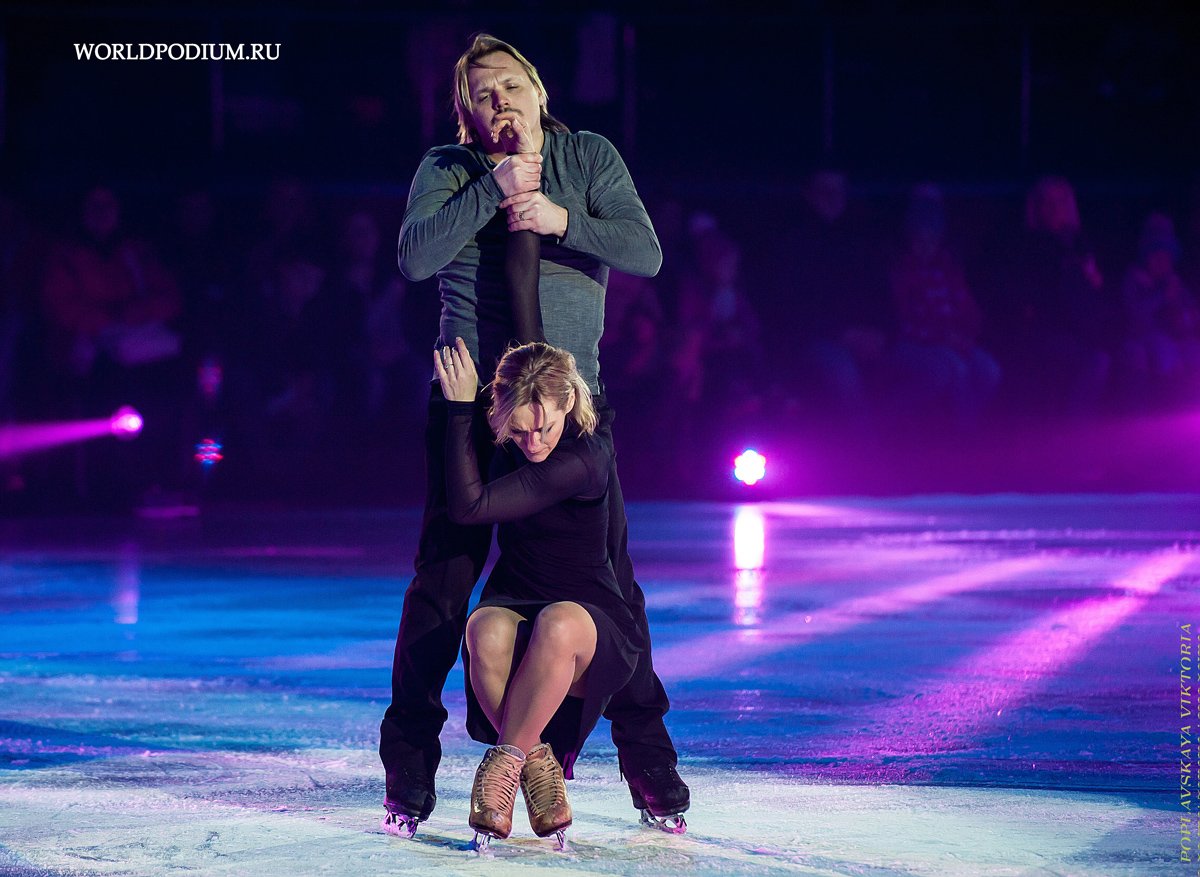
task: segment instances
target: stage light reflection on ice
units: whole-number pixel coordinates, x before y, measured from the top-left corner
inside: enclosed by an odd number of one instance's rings
[[[746,505],[736,508],[734,522],[734,554],[735,568],[734,621],[740,628],[757,625],[763,597],[762,574],[765,558],[765,517],[761,508],[754,505]]]

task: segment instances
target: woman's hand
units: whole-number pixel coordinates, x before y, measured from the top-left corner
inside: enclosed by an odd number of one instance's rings
[[[440,381],[444,397],[449,401],[470,402],[475,400],[478,392],[478,378],[475,366],[464,341],[460,337],[455,339],[455,348],[445,347],[434,351],[435,371]]]

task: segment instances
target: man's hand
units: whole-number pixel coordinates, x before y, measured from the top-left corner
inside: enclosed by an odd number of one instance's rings
[[[476,399],[478,387],[478,376],[472,359],[464,341],[460,337],[455,339],[455,348],[445,347],[434,351],[435,371],[440,381],[444,397],[449,401],[470,402]]]
[[[533,139],[533,132],[529,126],[518,113],[510,111],[503,111],[496,116],[490,132],[493,146],[509,153],[534,153],[538,151]]]
[[[537,191],[540,187],[542,156],[536,153],[521,153],[510,155],[498,164],[492,173],[496,181],[506,198],[525,192]]]
[[[499,206],[508,211],[508,231],[530,230],[540,235],[552,235],[562,238],[566,233],[568,222],[568,210],[555,204],[539,191],[527,191],[507,197]]]

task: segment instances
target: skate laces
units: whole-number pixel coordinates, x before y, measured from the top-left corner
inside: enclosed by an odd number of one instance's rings
[[[521,779],[527,794],[528,801],[536,812],[540,815],[562,803],[566,796],[565,780],[558,764],[547,745],[545,756],[532,760],[527,760],[523,769]]]
[[[523,760],[497,746],[488,750],[480,767],[477,777],[480,803],[483,808],[509,811],[513,806],[522,771]]]

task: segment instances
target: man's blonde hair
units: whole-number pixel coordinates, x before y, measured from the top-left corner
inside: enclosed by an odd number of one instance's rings
[[[508,350],[499,362],[494,379],[491,384],[492,403],[487,415],[498,445],[511,437],[511,420],[517,409],[534,404],[566,410],[568,416],[584,435],[594,433],[598,420],[589,388],[577,369],[575,359],[569,352],[541,342],[533,342]],[[574,405],[567,409],[574,389]]]
[[[516,60],[530,80],[539,98],[540,111],[540,123],[543,131],[551,130],[569,134],[569,128],[548,113],[548,94],[534,65],[511,45],[489,34],[479,33],[474,37],[471,45],[457,61],[454,70],[454,82],[453,103],[458,126],[458,142],[463,145],[478,142],[479,136],[472,124],[470,108],[472,103],[467,75],[472,67],[481,67],[480,59],[495,52],[505,52]]]

